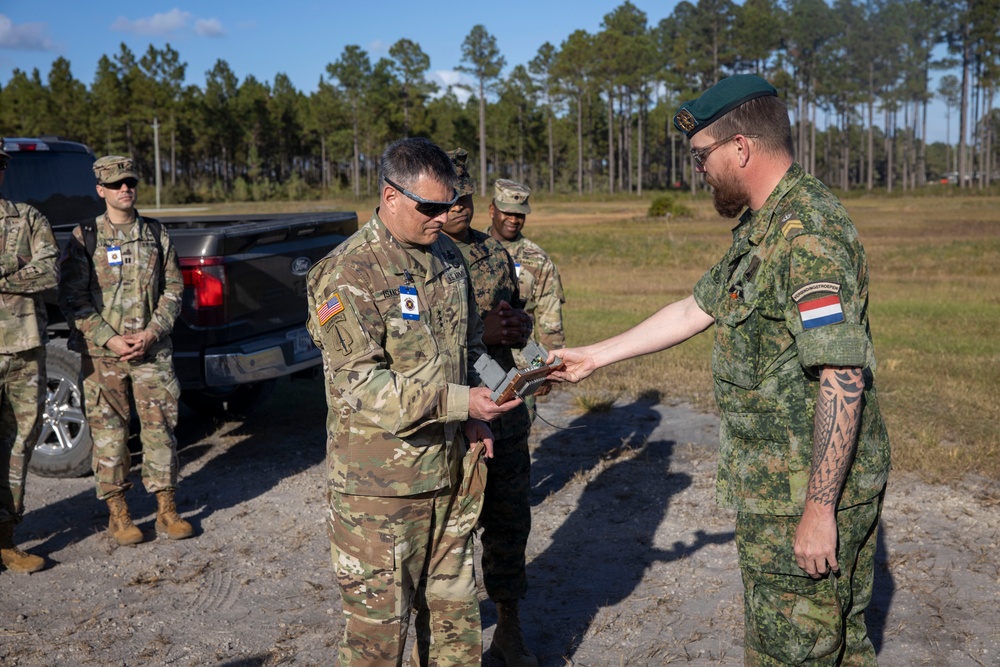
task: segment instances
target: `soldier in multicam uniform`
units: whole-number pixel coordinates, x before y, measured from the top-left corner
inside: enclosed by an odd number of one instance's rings
[[[99,196],[106,201],[106,213],[75,229],[61,261],[59,304],[72,330],[67,347],[81,353],[85,411],[94,445],[93,464],[98,498],[107,501],[110,510],[109,533],[120,546],[143,542],[143,534],[131,521],[124,494],[133,485],[127,479],[132,464],[128,447],[131,395],[140,421],[143,458],[142,477],[144,488],[157,496],[156,533],[170,539],[183,539],[193,535],[192,526],[178,515],[175,502],[178,468],[174,431],[178,416],[179,384],[173,369],[171,331],[181,308],[183,284],[175,249],[159,222],[141,217],[135,207],[138,178],[131,158],[111,155],[100,158],[93,165]]]
[[[530,455],[528,445],[531,417],[526,406],[520,406],[489,424],[495,439],[495,457],[489,461],[485,499],[480,521],[483,550],[482,567],[487,594],[497,607],[498,619],[489,653],[502,659],[508,667],[537,666],[537,661],[525,644],[519,618],[519,603],[527,591],[525,551],[531,525],[530,502]],[[474,210],[473,197],[476,188],[466,167],[467,151],[458,149],[449,153],[459,176],[456,189],[460,197],[449,213],[448,221],[443,230],[459,247],[469,269],[479,314],[484,320],[483,340],[489,354],[506,372],[514,368],[513,350],[524,346],[532,330],[531,317],[523,310],[514,262],[501,243],[488,235],[470,227]]]
[[[787,109],[770,83],[750,74],[726,78],[678,110],[673,123],[690,138],[694,163],[713,187],[715,208],[725,217],[740,217],[729,252],[696,283],[691,297],[667,306],[628,332],[591,346],[559,352],[568,369],[551,377],[577,382],[607,364],[671,347],[716,324],[712,369],[721,419],[717,498],[721,505],[737,510],[736,540],[745,590],[745,664],[752,666],[793,665],[876,665],[876,658],[863,617],[872,595],[878,525],[890,464],[889,441],[876,396],[874,354],[868,318],[868,270],[865,252],[846,210],[828,189],[794,162]]]
[[[29,460],[39,434],[46,395],[45,367],[46,313],[40,293],[58,284],[57,266],[58,250],[47,219],[33,207],[8,201],[0,195],[0,333],[0,455],[3,471],[0,475],[0,562],[12,572],[29,573],[41,570],[45,565],[44,559],[18,549],[13,540],[14,525],[22,520],[24,509],[24,490]],[[0,138],[0,186],[10,159]]]
[[[514,260],[519,283],[520,294],[525,301],[524,309],[534,320],[532,339],[549,350],[563,347],[565,343],[561,307],[565,300],[562,284],[555,264],[540,246],[523,236],[522,232],[527,216],[531,211],[529,202],[530,190],[527,186],[508,179],[498,179],[494,185],[494,196],[489,207],[491,222],[490,235],[501,243]],[[515,349],[514,359],[519,368],[526,368],[530,363]],[[534,395],[541,396],[549,393],[550,385],[543,385]]]
[[[347,624],[338,652],[341,665],[401,665],[411,608],[427,608],[429,615],[429,662],[438,665],[479,664],[482,652],[481,626],[473,565],[472,532],[480,512],[486,472],[484,456],[493,456],[493,438],[487,424],[522,404],[520,399],[497,407],[479,381],[473,364],[483,352],[482,327],[461,253],[440,231],[455,200],[455,172],[446,153],[426,139],[403,139],[387,147],[380,160],[380,206],[367,224],[313,267],[308,278],[309,332],[323,355],[327,405],[328,518],[334,564]]]

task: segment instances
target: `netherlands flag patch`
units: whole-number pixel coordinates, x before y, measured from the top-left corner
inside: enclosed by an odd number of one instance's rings
[[[802,321],[804,329],[810,329],[845,321],[839,295],[833,294],[797,304]]]

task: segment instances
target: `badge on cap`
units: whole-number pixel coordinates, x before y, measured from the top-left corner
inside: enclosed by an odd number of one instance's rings
[[[399,287],[401,309],[403,319],[410,320],[419,320],[419,306],[417,292],[415,286],[406,285]]]

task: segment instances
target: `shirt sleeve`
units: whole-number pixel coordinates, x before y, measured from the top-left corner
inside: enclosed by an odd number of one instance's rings
[[[58,268],[57,264],[59,253],[48,219],[33,207],[28,207],[24,217],[28,226],[30,253],[27,263],[21,266],[16,254],[4,255],[5,261],[9,258],[12,270],[6,271],[0,281],[0,292],[11,294],[36,294],[57,286],[58,280]]]
[[[162,288],[154,311],[147,327],[159,340],[170,334],[181,310],[184,285],[175,247],[168,234],[161,229],[160,240],[160,246],[163,250],[162,267]]]
[[[539,340],[546,349],[553,349],[565,347],[565,337],[562,318],[561,305],[565,302],[562,284],[555,264],[550,260],[542,266],[537,279],[535,318],[535,326],[538,334]]]
[[[84,338],[99,347],[104,347],[108,340],[115,336],[116,332],[95,308],[91,291],[91,261],[84,246],[81,228],[77,227],[73,232],[64,254],[60,261],[59,304],[63,314],[70,326],[78,330]]]

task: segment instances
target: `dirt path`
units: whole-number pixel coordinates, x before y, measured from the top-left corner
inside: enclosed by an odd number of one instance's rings
[[[31,477],[28,489],[29,513],[18,534],[23,546],[50,559],[52,567],[29,577],[0,572],[0,666],[205,666],[334,665],[334,647],[342,629],[339,598],[329,565],[328,545],[323,528],[323,398],[318,384],[282,382],[274,399],[244,422],[208,423],[182,411],[180,509],[200,533],[193,539],[174,543],[153,539],[154,500],[139,489],[129,501],[150,543],[116,549],[105,536],[106,508],[93,497],[93,479],[55,480]],[[537,421],[533,439],[534,528],[529,548],[530,593],[524,604],[527,637],[544,665],[742,665],[741,591],[732,534],[733,516],[713,504],[717,418],[648,397],[597,415],[577,416],[569,392],[557,392],[539,411],[561,430]],[[886,501],[874,606],[868,621],[884,667],[1000,666],[1000,544],[1000,486],[970,479],[954,487],[928,485],[907,476],[894,475]],[[485,643],[489,643],[496,615],[489,601],[483,603]]]

